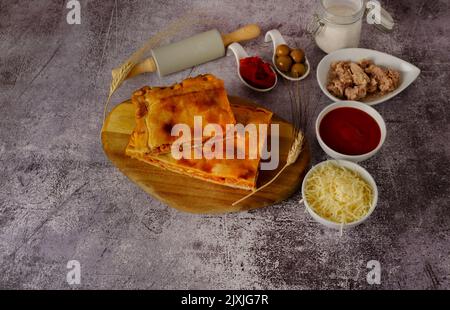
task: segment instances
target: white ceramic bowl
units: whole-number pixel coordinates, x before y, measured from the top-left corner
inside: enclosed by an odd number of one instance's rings
[[[377,186],[374,180],[367,170],[355,163],[343,160],[328,160],[318,164],[311,168],[304,178],[302,185],[302,192],[303,202],[309,214],[319,223],[327,227],[340,230],[341,228],[345,229],[354,227],[362,223],[368,219],[373,212],[377,204],[378,198],[378,191]],[[305,190],[306,182],[315,169],[330,162],[335,164],[352,170],[358,173],[369,185],[372,189],[373,195],[373,200],[372,205],[366,215],[360,219],[356,221],[350,223],[344,224],[334,222],[326,219],[317,214],[309,205],[305,197]]]
[[[327,89],[329,71],[332,63],[336,61],[344,61],[349,60],[355,62],[365,59],[371,60],[377,65],[391,68],[400,71],[400,84],[397,89],[380,97],[365,102],[370,105],[374,105],[390,99],[398,94],[408,87],[418,76],[420,73],[420,69],[413,65],[403,60],[388,54],[373,50],[360,48],[346,48],[330,53],[321,60],[317,68],[317,77],[318,83],[321,89],[331,100],[336,101],[343,100],[333,96]]]
[[[386,126],[384,121],[381,115],[373,108],[364,103],[359,102],[355,101],[340,101],[329,105],[323,109],[316,119],[316,123],[315,127],[317,140],[318,140],[319,144],[326,154],[335,159],[347,160],[354,162],[360,162],[368,159],[376,154],[380,149],[384,142],[386,138]],[[363,154],[359,155],[348,155],[340,153],[330,148],[321,138],[319,129],[321,122],[327,113],[338,108],[343,108],[341,107],[346,107],[355,108],[361,110],[371,116],[375,120],[379,127],[381,132],[380,142],[375,149],[368,153]]]

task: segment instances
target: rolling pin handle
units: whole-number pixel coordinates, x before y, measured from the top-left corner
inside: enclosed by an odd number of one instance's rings
[[[126,79],[145,73],[149,73],[156,72],[157,69],[156,64],[153,58],[151,57],[135,65],[128,75]]]
[[[250,24],[240,28],[233,32],[228,34],[222,34],[222,39],[225,47],[226,47],[232,43],[236,42],[240,42],[254,39],[258,37],[260,35],[261,31],[260,27],[256,24]]]

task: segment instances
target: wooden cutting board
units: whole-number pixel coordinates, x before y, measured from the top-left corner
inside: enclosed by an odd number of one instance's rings
[[[250,192],[196,179],[159,168],[126,156],[125,149],[135,125],[135,109],[130,100],[117,105],[109,114],[102,131],[102,141],[104,152],[114,165],[132,181],[149,194],[170,206],[183,211],[194,213],[222,213],[248,210],[268,206],[286,199],[298,190],[310,161],[308,142],[300,155],[296,163],[290,166],[269,186],[235,206],[231,204]],[[268,171],[260,171],[258,179],[258,187],[268,182],[285,163],[292,139],[292,125],[274,114],[271,122],[279,124],[280,142],[280,161],[278,170]],[[245,99],[230,96],[229,99],[232,104],[243,105],[256,105]]]

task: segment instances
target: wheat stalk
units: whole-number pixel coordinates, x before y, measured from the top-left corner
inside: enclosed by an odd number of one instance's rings
[[[114,69],[112,72],[112,79],[108,96],[106,101],[104,105],[103,118],[103,123],[102,128],[104,125],[104,123],[106,119],[108,108],[111,98],[114,93],[121,85],[126,78],[128,74],[136,64],[136,63],[129,61],[123,64],[118,68]]]
[[[261,190],[265,188],[271,184],[282,174],[285,169],[291,165],[296,162],[303,148],[304,137],[303,132],[299,131],[295,137],[288,154],[286,163],[276,175],[268,182],[254,191],[238,200],[231,205],[234,206],[238,204],[244,200],[250,197]]]
[[[293,139],[286,161],[286,163],[272,179],[262,186],[233,203],[232,206],[236,205],[272,184],[283,172],[283,171],[296,162],[299,156],[303,150],[305,137],[304,133],[308,127],[308,120],[307,107],[302,102],[300,95],[300,83],[298,80],[293,86],[294,89],[291,88],[292,83],[284,80],[284,84],[287,88],[289,95],[291,106],[291,110],[293,117],[292,121],[293,125]]]

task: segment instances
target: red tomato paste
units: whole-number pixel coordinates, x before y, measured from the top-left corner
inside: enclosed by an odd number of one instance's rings
[[[248,57],[246,58],[240,59],[240,73],[242,77],[247,83],[256,88],[262,89],[266,89],[271,87],[275,84],[275,80],[276,76],[269,63],[264,62],[260,57]]]
[[[335,151],[347,155],[360,155],[368,153],[375,149],[381,141],[381,131],[379,126],[375,120],[370,115],[363,111],[355,108],[343,107],[331,111],[325,115],[320,124],[319,129],[320,136],[326,145]]]

